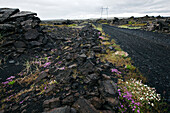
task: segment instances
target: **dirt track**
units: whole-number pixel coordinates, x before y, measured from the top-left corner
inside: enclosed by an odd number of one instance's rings
[[[166,98],[170,103],[170,96],[169,98],[170,90],[170,63],[170,35],[166,35],[150,32],[138,30],[134,30],[124,29],[114,27],[106,25],[102,25],[105,32],[111,36],[111,38],[116,40],[116,41],[121,47],[124,51],[128,52],[135,64],[143,74],[144,76],[148,78],[148,85],[149,85],[156,88],[157,92],[159,93]]]

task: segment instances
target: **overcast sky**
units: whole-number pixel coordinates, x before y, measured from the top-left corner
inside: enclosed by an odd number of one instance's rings
[[[162,16],[170,16],[170,0],[0,0],[0,8],[5,7],[18,8],[23,11],[29,11],[36,12],[41,19],[64,19],[83,18],[81,19],[90,18],[100,18],[101,16],[101,7],[107,7],[108,5],[109,11],[109,17],[124,17],[133,16],[137,17],[138,16],[142,16],[146,15],[153,16],[161,15]],[[103,13],[103,17],[106,17],[106,12],[104,9]]]

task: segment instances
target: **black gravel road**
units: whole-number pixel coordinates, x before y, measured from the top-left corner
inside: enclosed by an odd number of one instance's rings
[[[144,76],[148,78],[148,85],[152,87],[155,87],[158,93],[159,93],[164,97],[170,102],[170,95],[169,97],[170,91],[170,64],[170,35],[161,34],[139,30],[135,30],[125,29],[115,27],[107,25],[103,25],[103,29],[105,33],[110,35],[112,40],[113,39],[120,45],[123,50],[127,52],[134,62],[136,67],[138,67],[141,72],[142,72]]]

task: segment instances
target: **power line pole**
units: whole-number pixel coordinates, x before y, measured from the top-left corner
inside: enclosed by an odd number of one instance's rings
[[[110,8],[106,7],[107,8],[102,7],[101,10],[101,18],[102,20],[103,12],[106,11],[107,17],[108,20],[108,9]]]
[[[106,9],[107,11],[107,20],[108,18],[108,8],[109,10],[108,5]]]
[[[101,11],[101,18],[102,20],[102,16],[103,10],[104,8],[102,6]]]

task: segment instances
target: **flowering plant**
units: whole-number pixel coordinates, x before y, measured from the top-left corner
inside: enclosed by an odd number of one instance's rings
[[[120,104],[119,110],[122,112],[126,112],[127,108],[132,108],[130,109],[136,113],[140,113],[142,111],[143,107],[144,109],[148,107],[145,106],[149,106],[153,107],[154,106],[154,102],[157,102],[161,100],[160,98],[160,94],[157,94],[155,88],[152,88],[144,84],[143,84],[141,80],[140,81],[132,78],[131,79],[125,82],[121,80],[119,82],[118,89],[119,95],[119,99],[121,103]]]

